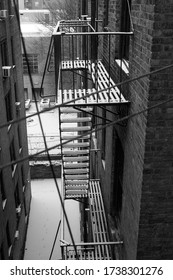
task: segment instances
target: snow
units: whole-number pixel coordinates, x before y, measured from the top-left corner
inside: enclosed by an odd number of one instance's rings
[[[44,179],[40,180],[32,180],[31,182],[32,196],[30,214],[27,234],[24,260],[47,260],[49,259],[53,244],[59,222],[61,218],[61,209],[60,202],[57,190],[53,179]],[[79,203],[72,200],[68,200],[65,206],[75,242],[80,242],[80,222]],[[52,256],[52,260],[61,259],[60,241],[61,231],[61,227],[60,229]],[[66,225],[65,227],[65,240],[71,243],[71,242]],[[61,179],[57,179],[58,185],[61,189]]]

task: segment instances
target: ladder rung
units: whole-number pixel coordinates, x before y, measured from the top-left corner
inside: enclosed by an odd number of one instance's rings
[[[87,174],[83,174],[79,175],[65,175],[65,179],[70,180],[77,180],[80,179],[78,180],[82,179],[80,180],[84,179],[88,179],[89,177],[89,175]]]
[[[68,162],[73,162],[84,161],[88,161],[89,160],[89,156],[81,156],[79,157],[63,157],[63,161]]]
[[[89,169],[87,168],[83,168],[85,169],[66,169],[64,170],[64,174],[82,174],[90,172],[89,171]]]
[[[77,108],[69,107],[68,107],[61,107],[60,109],[61,113],[78,113],[81,111],[77,110]],[[93,108],[91,107],[85,107],[81,109],[84,110],[87,112],[92,112],[93,110]]]
[[[61,127],[61,131],[64,132],[69,132],[80,131],[84,131],[91,130],[91,127],[89,126],[78,126],[74,127]]]
[[[70,148],[83,147],[89,147],[90,145],[90,143],[88,142],[81,142],[83,143],[78,142],[76,143],[72,143],[62,144],[63,149],[64,148],[68,148],[66,147]]]
[[[63,150],[63,152],[62,152],[64,156],[68,155],[66,156],[70,155],[73,156],[80,155],[89,154],[89,150],[87,149],[80,150],[76,149],[77,150],[73,149],[75,150]]]
[[[72,123],[87,122],[91,122],[91,117],[82,117],[84,118],[81,117],[79,118],[61,118],[61,122],[64,123]]]
[[[70,168],[68,169],[72,168],[76,168],[89,167],[89,163],[87,162],[83,162],[85,163],[76,163],[78,164],[73,163],[69,164],[70,163],[64,163],[64,168],[67,168],[65,169]]]

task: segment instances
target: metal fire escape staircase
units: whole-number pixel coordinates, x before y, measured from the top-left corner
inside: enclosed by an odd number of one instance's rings
[[[108,237],[106,218],[101,195],[99,180],[94,180],[90,178],[90,156],[92,152],[91,147],[92,123],[93,110],[94,106],[102,105],[111,106],[109,105],[127,106],[130,102],[125,99],[120,91],[116,86],[109,73],[106,69],[101,59],[98,58],[93,60],[89,47],[92,41],[93,35],[101,36],[106,35],[95,31],[94,33],[87,21],[63,21],[58,24],[53,35],[54,39],[55,67],[56,84],[59,108],[59,117],[60,139],[62,158],[63,192],[64,199],[75,199],[88,198],[89,202],[91,221],[93,233],[92,243],[76,244],[80,259],[110,259],[110,246],[123,242],[109,242]],[[63,258],[68,259],[74,259],[76,256],[71,244],[62,244],[63,250]],[[62,76],[67,70],[72,76],[72,85],[70,89],[64,89],[64,82]],[[80,49],[84,46],[87,54],[84,59]],[[116,34],[110,32],[109,37]],[[80,83],[76,82],[80,79]]]

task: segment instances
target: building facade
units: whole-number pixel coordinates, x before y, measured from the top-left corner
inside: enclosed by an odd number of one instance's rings
[[[83,112],[81,117],[78,113],[78,120],[70,120],[79,124],[76,129],[77,135],[93,128],[91,149],[81,148],[88,145],[84,139],[67,147],[78,147],[73,151],[67,151],[62,147],[64,175],[64,191],[65,199],[83,196],[88,197],[90,208],[89,214],[90,218],[86,218],[86,208],[83,212],[83,217],[86,221],[86,237],[90,231],[90,221],[96,227],[95,219],[98,211],[91,213],[93,208],[90,198],[92,197],[91,188],[97,184],[95,180],[99,180],[104,203],[110,241],[123,241],[123,246],[115,246],[114,251],[117,259],[172,259],[173,239],[172,168],[172,100],[166,102],[172,95],[172,70],[171,65],[173,56],[172,49],[172,18],[173,4],[169,1],[152,1],[126,0],[120,1],[104,0],[90,1],[78,1],[77,16],[87,21],[61,23],[54,33],[56,65],[56,88],[62,72],[71,71],[73,83],[69,92],[64,90],[66,85],[61,82],[61,92],[60,103],[75,98],[80,98],[80,102],[68,105],[76,109],[66,109],[69,112]],[[63,127],[63,123],[71,121],[63,116],[65,109],[61,109],[62,118],[60,138],[65,139],[70,139],[70,135],[65,134],[73,129]],[[63,50],[57,45],[69,40],[70,50],[68,56],[59,55]],[[91,119],[87,118],[90,110],[85,106],[91,106],[93,111]],[[75,165],[71,166],[71,161],[76,165],[76,160],[82,167],[75,170]],[[169,65],[167,69],[150,74],[151,71],[156,71]],[[115,93],[113,89],[118,93],[119,99],[114,99]],[[65,34],[61,38],[57,31],[61,31]],[[87,95],[93,93],[93,99],[88,99]],[[94,92],[98,92],[95,99]],[[86,124],[92,122],[92,126]],[[85,122],[85,127],[81,123]]]
[[[26,124],[24,120],[13,124],[0,128],[0,204],[0,259],[6,260],[11,259],[22,259],[23,256],[30,205],[31,196],[30,181],[29,164],[27,160],[23,161],[22,158],[26,158],[28,155]],[[1,125],[20,118],[25,117],[25,105],[23,79],[22,64],[21,45],[18,21],[17,22],[16,11],[12,1],[0,1],[0,11],[1,15],[0,22],[0,123]],[[18,4],[16,0],[15,2],[18,10]]]
[[[33,81],[35,95],[38,102],[42,98],[46,97],[50,97],[51,101],[55,101],[54,73],[54,56],[52,51],[51,53],[49,61],[47,61],[47,58],[51,42],[51,37],[52,31],[41,23],[37,23],[33,21],[34,22],[21,22],[21,28],[26,48],[29,65]],[[30,79],[28,73],[28,68],[25,54],[22,50],[23,54],[23,73],[24,77],[25,99],[34,100],[33,92],[31,86]],[[40,94],[40,88],[42,85],[42,91]]]
[[[121,249],[120,258],[129,259],[172,259],[173,236],[172,231],[173,211],[172,202],[172,146],[171,142],[172,134],[172,101],[130,118],[126,122],[111,126],[96,133],[97,147],[102,151],[93,157],[93,175],[101,179],[102,192],[105,204],[109,225],[111,237],[121,236],[124,243]],[[128,1],[104,1],[98,0],[95,14],[98,21],[98,31],[130,31],[130,21],[133,34],[130,38],[122,35],[109,45],[104,39],[100,45],[98,51],[112,78],[118,83],[141,76],[145,74],[171,64],[173,56],[171,39],[172,33],[172,16],[173,4],[169,1],[150,1],[146,3],[134,0]],[[172,68],[128,83],[119,87],[123,94],[130,102],[128,115],[132,115],[168,99],[172,96]],[[113,106],[106,111],[97,107],[97,114],[115,122],[117,111]],[[97,120],[96,125],[105,123],[105,121]],[[111,62],[107,54],[109,51],[112,56]],[[125,116],[121,111],[118,118]],[[91,10],[95,4],[91,1]]]

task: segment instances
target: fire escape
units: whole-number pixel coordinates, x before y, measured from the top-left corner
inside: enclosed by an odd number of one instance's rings
[[[111,77],[110,72],[111,58],[110,54],[111,50],[111,43],[117,36],[132,35],[132,32],[99,32],[95,30],[87,19],[72,21],[60,21],[56,27],[53,36],[55,63],[55,72],[57,99],[60,106],[59,113],[60,140],[62,157],[62,194],[64,201],[68,199],[73,199],[85,202],[87,201],[91,227],[92,235],[91,241],[76,244],[77,251],[74,250],[73,245],[65,242],[62,234],[61,246],[63,259],[112,259],[112,246],[121,246],[122,241],[112,242],[109,241],[107,222],[104,207],[99,179],[92,179],[90,173],[90,158],[92,153],[97,150],[91,148],[91,140],[93,127],[94,107],[97,106],[118,106],[118,108],[127,108],[129,101],[125,99],[120,90]],[[107,56],[108,65],[105,66],[101,58],[102,56],[98,50],[99,43],[107,43],[109,52]]]

